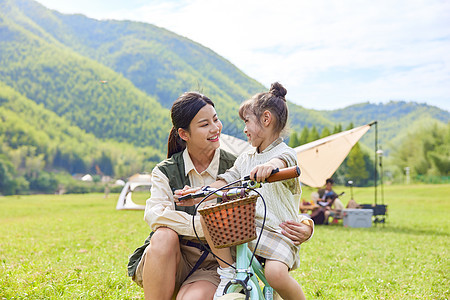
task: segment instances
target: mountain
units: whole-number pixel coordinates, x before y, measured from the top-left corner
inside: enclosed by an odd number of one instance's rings
[[[337,123],[341,123],[345,125],[351,122],[356,126],[366,124],[376,120],[378,121],[378,132],[379,144],[384,146],[385,149],[389,149],[391,144],[398,142],[406,133],[425,122],[435,122],[448,123],[450,120],[450,113],[434,106],[412,102],[398,101],[391,101],[385,104],[381,103],[377,104],[366,102],[331,111],[324,111],[320,112],[328,119]],[[373,145],[373,138],[369,135],[362,138],[362,143]]]

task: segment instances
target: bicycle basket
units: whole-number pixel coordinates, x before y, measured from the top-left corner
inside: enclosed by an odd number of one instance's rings
[[[259,196],[253,195],[251,196],[213,205],[199,210],[205,222],[208,231],[216,248],[224,248],[245,243],[256,238],[255,211],[256,201]]]

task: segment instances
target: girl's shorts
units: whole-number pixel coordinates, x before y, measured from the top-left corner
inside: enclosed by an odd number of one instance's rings
[[[300,247],[293,244],[291,240],[282,234],[270,228],[266,227],[264,229],[255,254],[259,256],[270,260],[274,260],[282,262],[288,266],[289,270],[293,270],[299,267],[300,259],[299,255],[299,251]],[[258,239],[248,242],[249,250],[254,251],[255,246]],[[261,224],[256,220],[256,226],[257,235],[259,236],[261,232]]]

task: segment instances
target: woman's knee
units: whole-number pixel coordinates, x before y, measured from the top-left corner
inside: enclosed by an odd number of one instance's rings
[[[207,281],[197,281],[184,286],[180,290],[177,296],[176,300],[187,300],[208,299],[212,299],[216,290],[217,286]]]
[[[171,256],[175,254],[180,252],[180,247],[179,238],[177,233],[171,229],[167,228],[158,228],[153,235],[150,243],[150,247],[147,252],[147,255],[153,255],[157,254],[159,256]]]

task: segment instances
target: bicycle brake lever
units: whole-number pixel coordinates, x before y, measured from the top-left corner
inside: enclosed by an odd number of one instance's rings
[[[208,194],[208,190],[209,186],[204,186],[202,189],[194,193],[187,194],[178,198],[179,201],[182,201],[190,199],[200,198],[205,196]]]
[[[205,196],[205,192],[203,191],[195,193],[185,195],[178,198],[179,201],[183,201],[185,200],[198,198],[203,197]]]

